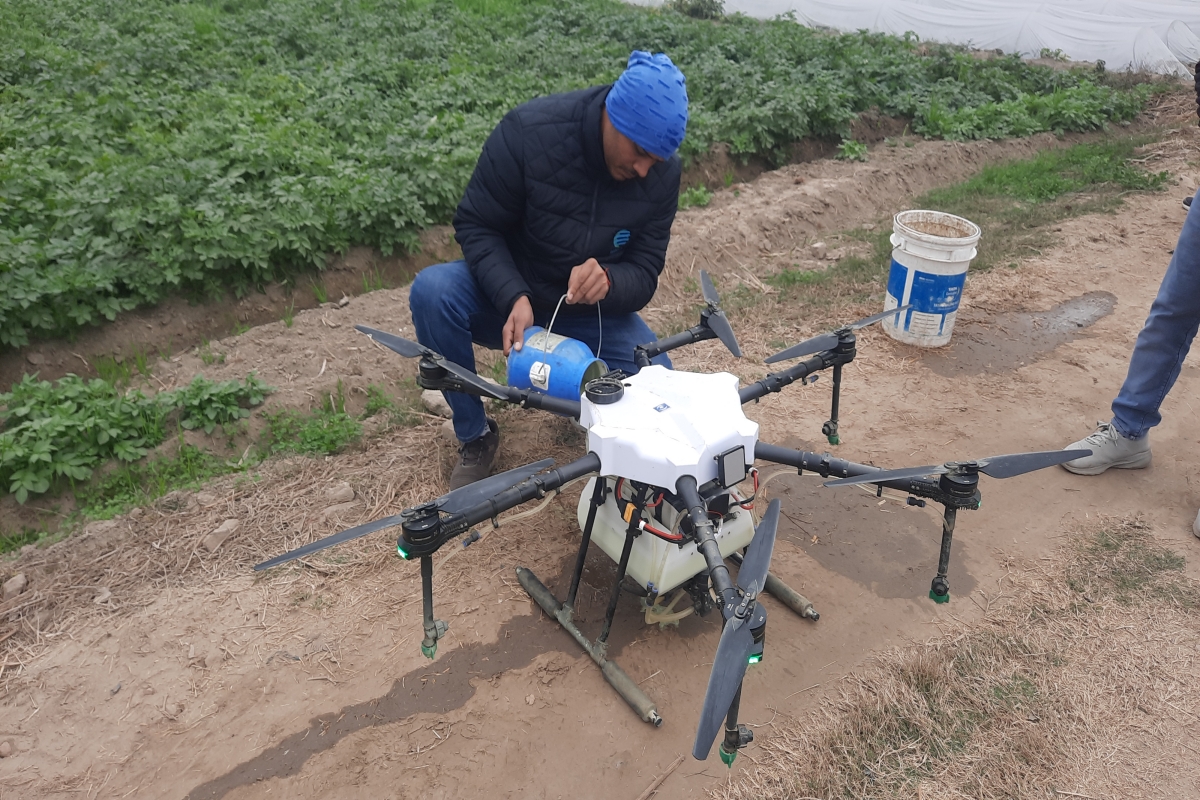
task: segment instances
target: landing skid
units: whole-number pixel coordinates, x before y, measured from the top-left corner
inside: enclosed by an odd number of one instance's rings
[[[663,720],[654,702],[607,653],[608,639],[626,575],[629,557],[635,538],[643,533],[636,526],[649,496],[649,488],[638,489],[633,500],[634,506],[615,580],[613,584],[602,630],[596,640],[589,639],[574,622],[573,617],[578,590],[591,541],[597,510],[605,501],[607,482],[596,480],[566,601],[560,601],[530,569],[523,567],[516,567],[517,580],[533,600],[568,632],[601,669],[601,674],[642,720],[660,728]],[[773,574],[768,574],[764,589],[798,615],[816,621],[819,617],[811,602]],[[740,566],[741,556],[734,554],[730,559]],[[737,719],[735,711],[730,719]]]

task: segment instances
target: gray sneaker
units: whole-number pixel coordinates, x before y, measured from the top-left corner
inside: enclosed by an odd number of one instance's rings
[[[1151,462],[1151,452],[1148,436],[1136,440],[1123,437],[1110,423],[1100,423],[1094,433],[1064,449],[1092,449],[1092,455],[1065,462],[1060,466],[1073,473],[1083,475],[1097,475],[1110,468],[1137,469],[1148,467]]]
[[[459,450],[459,459],[452,472],[450,483],[450,490],[457,489],[483,479],[489,476],[499,446],[499,432],[497,423],[493,419],[487,418],[488,432],[476,440],[462,444]]]

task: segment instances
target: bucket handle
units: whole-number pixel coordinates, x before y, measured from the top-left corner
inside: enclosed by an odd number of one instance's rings
[[[543,339],[543,363],[547,363],[548,351],[549,342],[553,327],[562,304],[566,299],[567,295],[565,292],[560,298],[553,313]],[[598,333],[599,339],[597,349],[594,356],[599,359],[602,348],[603,339],[602,318],[600,306],[600,302],[596,302],[598,321]]]

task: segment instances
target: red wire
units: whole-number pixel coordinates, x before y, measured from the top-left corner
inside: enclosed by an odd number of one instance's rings
[[[676,543],[684,540],[683,533],[677,534],[672,534],[653,527],[647,524],[643,524],[643,530],[653,535],[670,542]]]
[[[641,525],[643,530],[666,541],[675,542],[683,541],[683,534],[674,534],[654,527],[650,525],[643,519]],[[620,493],[625,479],[619,477],[615,489],[615,493],[618,499],[622,499]],[[644,507],[645,508],[654,508],[661,504],[664,498],[665,493],[661,493],[655,503]]]

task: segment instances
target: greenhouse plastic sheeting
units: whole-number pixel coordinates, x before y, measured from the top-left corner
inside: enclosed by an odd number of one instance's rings
[[[1150,0],[1011,0],[999,4],[992,0],[725,0],[725,12],[767,18],[791,13],[799,23],[845,31],[864,29],[901,35],[910,31],[924,40],[966,45],[983,50],[995,49],[1035,57],[1045,52],[1060,53],[1073,60],[1094,62],[1103,60],[1109,70],[1145,70],[1164,75],[1190,76],[1190,68],[1200,57],[1200,1],[1154,2]],[[639,0],[643,4],[658,5],[660,0]]]

